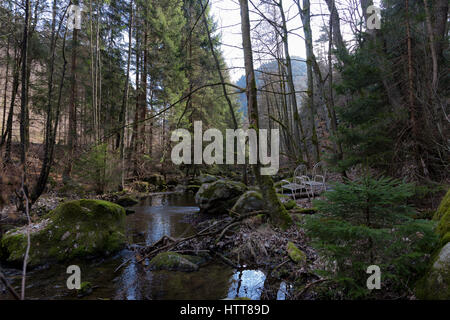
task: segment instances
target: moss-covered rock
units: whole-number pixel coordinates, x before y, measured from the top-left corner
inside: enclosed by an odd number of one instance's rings
[[[209,213],[224,213],[228,210],[231,209],[237,200],[247,189],[245,184],[238,182],[222,179],[221,179],[211,183],[207,183],[202,185],[196,194],[195,200],[202,212]]]
[[[159,190],[163,189],[166,184],[165,177],[160,174],[155,173],[145,178],[144,181],[149,183],[151,185],[156,186]]]
[[[125,234],[125,211],[123,207],[113,203],[101,200],[78,200],[64,203],[48,214],[31,228],[31,245],[28,262],[30,266],[40,265],[54,260],[61,261],[77,258],[85,258],[113,253],[123,247],[126,241]],[[7,232],[2,238],[0,244],[0,258],[7,262],[18,265],[22,264],[27,244],[26,227],[21,227]]]
[[[117,204],[124,207],[129,207],[135,205],[139,203],[139,201],[133,197],[129,196],[123,196],[119,198],[114,202]]]
[[[231,209],[231,214],[243,214],[256,211],[260,211],[264,209],[264,201],[262,196],[260,192],[256,191],[247,191],[239,198]]]
[[[197,265],[201,263],[201,259],[194,256],[184,255],[178,253],[172,252],[162,252],[155,256],[150,262],[150,268],[153,270],[158,270],[181,271],[188,272],[197,271],[200,267]]]
[[[190,192],[197,193],[201,186],[199,185],[188,185],[186,188],[186,190]]]
[[[302,208],[298,207],[291,213],[300,214],[316,214],[318,211],[318,209],[313,207],[311,208]]]
[[[292,199],[291,196],[283,194],[277,193],[278,198],[280,201],[284,206],[286,210],[291,210],[295,208],[298,208],[298,206],[295,200]]]
[[[446,244],[450,242],[450,232],[448,232],[441,238],[440,245],[442,247],[446,245]]]
[[[293,261],[298,264],[303,265],[306,263],[306,254],[301,250],[297,248],[293,242],[288,242],[287,247],[287,251],[288,255],[291,259]]]
[[[450,210],[448,210],[442,217],[439,222],[436,230],[440,236],[440,237],[444,237],[445,234],[449,232],[450,232]]]
[[[434,216],[433,219],[437,221],[441,220],[444,215],[450,213],[450,189],[449,189],[444,197],[441,202],[439,207]]]
[[[417,283],[415,292],[417,297],[420,299],[435,300],[450,300],[450,243],[447,243],[436,256],[430,269],[422,279]]]
[[[148,183],[149,182],[143,181],[134,181],[131,186],[134,191],[142,193],[147,193],[153,191],[153,186]]]
[[[218,179],[217,177],[209,174],[204,174],[199,177],[200,184],[209,183],[211,183],[217,181]]]

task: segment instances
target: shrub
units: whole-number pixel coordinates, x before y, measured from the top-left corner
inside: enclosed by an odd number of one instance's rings
[[[381,295],[386,298],[400,296],[413,287],[414,281],[426,270],[429,254],[437,244],[437,238],[433,230],[434,223],[430,221],[412,219],[415,210],[405,202],[413,193],[413,186],[394,179],[382,177],[378,179],[366,176],[357,180],[335,185],[332,191],[326,192],[324,200],[319,200],[314,203],[320,213],[306,219],[306,230],[313,240],[313,244],[329,263],[323,272],[333,280],[340,289],[341,296],[348,298],[367,298]],[[379,265],[382,273],[382,290],[368,290],[366,284],[369,275],[365,272],[370,265]]]

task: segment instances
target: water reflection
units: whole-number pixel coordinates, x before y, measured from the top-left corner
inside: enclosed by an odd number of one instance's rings
[[[151,299],[218,299],[244,297],[255,299],[260,299],[266,276],[263,272],[256,270],[249,270],[237,271],[220,263],[213,262],[200,268],[197,272],[150,271],[145,265],[136,263],[134,252],[125,249],[113,257],[92,261],[71,261],[70,264],[76,264],[80,266],[82,273],[82,282],[89,281],[95,289],[93,293],[82,299],[124,299],[128,300]],[[134,214],[127,216],[127,235],[130,243],[150,244],[158,240],[165,235],[174,237],[187,236],[195,232],[188,220],[189,216],[197,213],[199,209],[195,205],[193,195],[167,194],[153,196],[144,200],[133,208]],[[66,270],[68,264],[54,264],[46,268],[30,270],[27,276],[27,299],[73,299],[77,298],[76,292],[68,290],[66,286],[67,275]],[[16,288],[20,288],[20,269],[6,269],[7,275]],[[113,272],[120,264],[129,259],[133,260],[117,273]],[[0,292],[0,300],[13,298],[6,293]],[[283,295],[279,292],[279,298],[283,299]]]
[[[262,271],[256,270],[243,270],[235,273],[232,277],[231,281],[231,285],[229,289],[227,298],[232,299],[239,297],[245,297],[249,298],[253,300],[259,300],[264,286],[264,282],[266,277]]]

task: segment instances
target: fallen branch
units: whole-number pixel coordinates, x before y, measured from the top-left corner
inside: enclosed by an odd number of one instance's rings
[[[297,297],[301,297],[304,293],[306,293],[307,290],[314,285],[315,285],[322,282],[329,281],[329,279],[320,279],[315,281],[314,281],[305,286],[305,288],[301,291]]]
[[[236,217],[224,226],[214,231],[208,231],[216,227],[221,223],[226,220],[222,220],[219,222],[215,221],[213,224],[205,228],[199,232],[191,236],[179,239],[174,239],[167,236],[164,236],[153,244],[145,249],[145,251],[149,251],[149,249],[154,249],[149,252],[146,252],[136,263],[140,263],[146,259],[154,255],[163,251],[168,251],[187,241],[191,240],[195,238],[208,236],[216,234],[223,231],[228,229],[233,225],[235,225],[239,222],[246,219],[264,212],[264,210],[251,212],[247,214]],[[117,267],[114,272],[116,272],[131,261],[134,258],[130,258]],[[166,244],[158,248],[154,248],[159,244],[164,243],[164,239],[168,239],[172,240],[172,243]],[[234,267],[236,265],[232,263]]]

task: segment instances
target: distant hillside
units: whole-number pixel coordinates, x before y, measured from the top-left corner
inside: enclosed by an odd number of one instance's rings
[[[298,57],[292,57],[292,61],[294,81],[295,86],[296,90],[300,90],[306,87],[306,61],[299,61],[305,59]],[[260,70],[267,70],[274,73],[278,73],[278,65],[276,60],[263,64],[256,72],[257,84],[259,88],[261,79],[261,74]],[[244,117],[247,117],[247,99],[245,93],[241,93],[238,98],[240,105],[239,111],[243,113]],[[243,88],[246,86],[246,80],[244,75],[237,81],[236,85]]]

